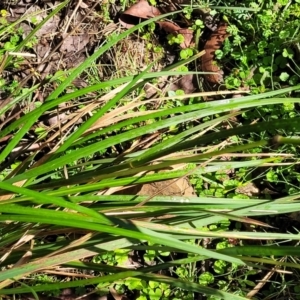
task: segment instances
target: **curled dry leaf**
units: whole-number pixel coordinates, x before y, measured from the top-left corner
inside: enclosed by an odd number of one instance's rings
[[[140,1],[132,6],[124,12],[121,16],[119,20],[122,25],[126,28],[128,29],[132,27],[137,24],[137,22],[136,18],[147,19],[155,17],[161,15],[161,13],[158,9],[154,7],[149,5],[149,3],[145,0],[140,0]]]
[[[217,50],[221,47],[224,41],[229,35],[226,31],[227,27],[227,23],[223,22],[221,22],[216,31],[211,35],[209,40],[206,43],[204,49],[206,52],[202,57],[202,71],[207,72],[214,72],[218,74],[209,74],[205,75],[205,79],[209,82],[213,84],[219,84],[223,82],[223,70],[217,65],[215,59],[214,61],[215,51]]]
[[[119,20],[122,25],[123,26],[128,29],[139,23],[141,19],[147,19],[155,17],[161,15],[161,11],[155,7],[151,6],[146,0],[141,0],[135,4],[128,9],[120,16]],[[176,34],[180,34],[184,37],[184,41],[179,45],[183,48],[189,47],[193,38],[193,32],[191,29],[183,28],[171,22],[167,21],[161,21],[156,23],[159,24],[160,28],[164,30],[169,33]]]

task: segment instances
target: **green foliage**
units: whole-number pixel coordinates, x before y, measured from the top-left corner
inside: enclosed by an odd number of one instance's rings
[[[202,273],[199,277],[199,283],[202,285],[206,285],[213,284],[215,279],[214,278],[213,274],[212,274],[208,272],[206,272]]]
[[[176,44],[180,44],[184,42],[184,38],[182,34],[168,34],[167,37],[168,43],[171,45]]]
[[[223,49],[224,55],[229,56],[234,63],[234,68],[237,71],[231,72],[225,81],[227,88],[237,88],[245,85],[249,86],[253,92],[260,92],[266,89],[265,87],[273,89],[286,83],[293,85],[299,83],[299,76],[295,75],[295,70],[299,69],[298,62],[293,59],[295,55],[294,51],[297,40],[299,38],[298,29],[300,24],[298,18],[294,18],[294,14],[299,13],[299,5],[278,1],[275,5],[273,1],[266,1],[261,4],[260,1],[244,1],[242,6],[247,7],[259,8],[259,12],[252,14],[246,12],[248,11],[238,10],[228,11],[230,24],[227,31],[232,35],[226,41]]]
[[[181,59],[185,59],[190,58],[193,54],[193,50],[189,48],[187,48],[180,51],[180,57]]]
[[[105,264],[113,266],[115,265],[118,266],[123,266],[128,260],[128,256],[129,250],[117,249],[117,250],[104,253],[97,256],[94,256],[93,261],[93,262],[98,263],[104,262]]]
[[[118,284],[117,286],[117,290],[119,293],[123,293],[127,290],[132,291],[139,291],[139,296],[135,299],[140,300],[158,299],[163,300],[169,299],[170,296],[172,292],[170,287],[171,286],[166,284],[157,282],[155,281],[151,281],[147,282],[143,280],[135,278],[130,278],[125,280],[123,284]]]

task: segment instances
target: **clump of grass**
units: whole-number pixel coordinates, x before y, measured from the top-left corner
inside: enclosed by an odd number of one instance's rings
[[[48,293],[68,288],[95,285],[94,292],[106,292],[117,283],[119,293],[122,289],[141,290],[145,297],[151,294],[174,298],[193,297],[193,293],[201,293],[216,299],[246,299],[247,284],[236,290],[219,281],[214,285],[209,274],[198,276],[196,266],[210,260],[214,265],[214,271],[225,276],[227,271],[235,276],[243,270],[246,279],[250,268],[262,269],[262,264],[298,268],[298,264],[274,261],[273,256],[298,255],[298,234],[276,232],[257,217],[293,212],[298,210],[298,193],[274,200],[247,197],[238,200],[223,194],[203,197],[204,189],[209,185],[222,185],[211,175],[229,170],[251,170],[260,166],[276,167],[281,163],[298,164],[298,157],[288,157],[280,152],[287,145],[299,145],[298,139],[282,140],[274,137],[278,132],[288,138],[299,133],[298,117],[261,120],[256,124],[244,124],[231,128],[220,126],[238,114],[256,108],[280,107],[299,102],[298,98],[281,96],[300,90],[298,85],[276,91],[202,104],[193,99],[202,94],[184,95],[146,100],[141,97],[132,102],[122,101],[133,92],[138,93],[149,79],[180,74],[171,70],[185,64],[187,60],[157,72],[151,72],[154,63],[133,76],[115,73],[119,77],[82,88],[73,88],[71,83],[83,73],[91,72],[95,62],[108,51],[114,54],[113,61],[121,64],[121,51],[114,46],[126,45],[128,36],[154,20],[148,20],[129,30],[117,34],[74,70],[69,70],[43,103],[3,128],[0,135],[7,143],[0,154],[1,171],[0,194],[1,247],[5,249],[1,257],[0,288],[3,295],[44,292]],[[192,176],[199,196],[147,196],[112,194],[117,190],[136,185],[179,178]],[[77,107],[66,123],[59,123],[55,131],[49,130],[39,137],[40,147],[26,154],[15,151],[27,135],[45,114],[63,104],[73,106]],[[67,267],[86,272],[100,272],[91,278],[66,281],[41,282],[46,278],[35,277],[25,282],[21,279],[57,266]],[[123,257],[121,249],[129,249],[145,253],[143,260],[158,260],[154,266],[142,266],[134,270],[120,265]],[[16,103],[30,100],[38,84],[15,98]],[[185,98],[186,105],[155,107],[158,101],[178,101]],[[233,224],[251,224],[256,230],[232,229]],[[98,95],[91,104],[84,101],[86,95]],[[278,240],[293,241],[287,246],[277,246]],[[171,258],[173,252],[182,254],[182,259]],[[214,250],[206,246],[208,238],[213,242]],[[55,243],[47,240],[50,235],[58,237]],[[261,240],[262,245],[252,245],[251,240]],[[126,62],[136,58],[131,51]],[[5,104],[3,111],[9,111],[11,104]],[[188,275],[185,270],[187,265],[193,268]],[[156,274],[163,270],[169,270],[164,276]],[[232,153],[231,160],[224,160],[224,156]],[[170,170],[172,166],[184,166],[176,170]],[[81,118],[85,118],[84,122],[76,122]],[[262,157],[262,151],[270,154]],[[174,128],[185,128],[174,132]],[[151,139],[158,142],[148,144]],[[277,244],[273,248],[268,243]],[[62,73],[55,77],[61,79]],[[72,272],[66,276],[72,278]]]

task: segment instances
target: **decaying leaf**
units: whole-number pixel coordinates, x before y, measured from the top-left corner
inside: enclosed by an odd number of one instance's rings
[[[217,74],[209,74],[205,75],[205,79],[209,82],[213,84],[218,84],[223,82],[223,70],[219,67],[214,59],[215,51],[219,49],[222,45],[227,36],[229,35],[226,30],[227,30],[227,23],[223,22],[221,22],[217,30],[211,35],[209,40],[206,43],[204,49],[206,52],[202,57],[202,71],[207,72],[214,72]]]
[[[89,37],[88,34],[82,34],[78,35],[70,35],[65,38],[64,39],[62,44],[60,48],[61,51],[72,52],[78,52],[83,49],[87,45],[89,41]]]
[[[119,20],[122,25],[123,26],[128,29],[136,25],[139,21],[137,18],[146,19],[152,18],[160,15],[162,13],[156,7],[150,6],[148,2],[145,0],[140,0],[140,1],[133,5],[128,9],[120,16]]]
[[[186,178],[181,178],[177,180],[169,180],[158,182],[151,183],[147,184],[144,184],[139,192],[137,193],[138,195],[149,196],[159,195],[164,196],[195,196],[195,193],[189,182]]]
[[[145,0],[141,0],[135,4],[128,9],[120,16],[119,20],[122,25],[126,28],[130,28],[139,23],[141,19],[149,19],[160,15],[163,13],[157,8],[149,5],[149,3]],[[182,28],[178,25],[169,21],[161,21],[156,23],[160,26],[161,30],[162,29],[168,33],[176,34],[180,34],[184,37],[184,41],[180,45],[182,48],[186,48],[190,46],[193,38],[193,30],[186,28]]]

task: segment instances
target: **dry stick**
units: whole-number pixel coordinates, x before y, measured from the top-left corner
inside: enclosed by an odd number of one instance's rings
[[[277,270],[279,267],[280,266],[276,266],[272,268],[257,285],[245,296],[250,299],[256,295],[268,281],[273,275]],[[281,258],[280,262],[284,262],[282,261],[286,258],[282,257],[284,258]]]
[[[78,10],[82,2],[82,0],[78,0],[77,4],[74,10],[69,19],[70,20],[68,20],[63,33],[66,34],[67,32],[73,17],[74,17]]]
[[[61,254],[72,248],[79,246],[90,240],[93,236],[94,237],[100,233],[97,232],[90,232],[86,234],[78,239],[77,239],[73,241],[69,243],[71,244],[66,245],[66,246],[59,249],[43,257],[43,259],[50,257],[52,257],[56,255]],[[65,211],[67,211],[66,209]]]
[[[43,273],[58,275],[63,276],[67,276],[69,278],[82,278],[82,277],[87,279],[90,278],[94,278],[97,276],[91,275],[90,275],[83,273],[80,274],[76,273],[69,272],[62,270],[60,272],[60,269],[56,270],[46,269],[47,270],[43,270]],[[76,299],[78,299],[77,297]]]

